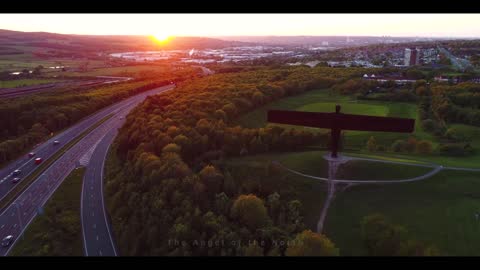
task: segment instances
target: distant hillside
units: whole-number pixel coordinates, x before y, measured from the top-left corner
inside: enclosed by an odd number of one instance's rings
[[[191,48],[202,49],[208,48],[215,49],[228,47],[241,46],[249,46],[254,45],[249,42],[245,42],[226,40],[217,39],[213,38],[197,37],[175,37],[169,42],[162,46],[162,48],[167,49],[187,49]]]
[[[248,45],[246,43],[235,41],[228,41],[210,38],[192,37],[178,37],[163,45],[161,45],[147,36],[110,36],[88,35],[70,35],[41,32],[25,32],[5,30],[0,30],[0,43],[3,51],[7,53],[18,53],[23,50],[29,50],[50,51],[54,50],[64,52],[92,53],[97,52],[112,52],[167,49],[187,49],[194,48],[198,49],[213,48]]]

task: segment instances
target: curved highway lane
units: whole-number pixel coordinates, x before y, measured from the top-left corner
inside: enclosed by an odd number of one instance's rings
[[[171,89],[176,86],[170,85],[151,90],[137,95],[124,101],[121,106],[115,106],[112,110],[108,110],[106,115],[115,113],[115,116],[110,118],[88,134],[65,153],[49,167],[45,170],[43,174],[39,177],[15,199],[13,203],[6,208],[0,215],[0,237],[2,238],[8,235],[14,235],[14,241],[8,248],[0,247],[0,255],[6,255],[21,235],[37,214],[39,208],[42,207],[62,182],[78,164],[80,159],[87,153],[92,146],[98,143],[111,131],[117,129],[122,123],[125,115],[139,103],[144,100],[147,96]],[[104,118],[100,116],[99,120]]]
[[[12,183],[12,179],[15,177],[20,177],[20,182],[35,170],[37,166],[34,164],[34,159],[38,157],[42,158],[44,161],[52,156],[64,145],[68,143],[90,127],[105,117],[113,113],[116,113],[124,108],[128,107],[130,103],[135,102],[139,97],[141,94],[126,99],[103,109],[94,114],[87,117],[71,127],[36,146],[30,151],[35,153],[34,157],[30,158],[27,156],[21,157],[11,162],[4,167],[0,169],[0,200],[4,198],[13,188],[16,184]],[[18,169],[22,171],[18,176],[14,176],[13,172]],[[56,139],[61,143],[57,145],[52,144]],[[158,90],[153,90],[154,92],[158,92]],[[169,88],[173,86],[165,86]]]
[[[82,231],[84,242],[84,254],[87,256],[118,256],[111,231],[110,224],[107,219],[107,211],[104,203],[103,188],[103,179],[104,163],[110,146],[118,132],[118,129],[113,129],[106,134],[95,149],[88,163],[83,180],[81,200],[81,213]],[[124,123],[119,123],[119,126]]]

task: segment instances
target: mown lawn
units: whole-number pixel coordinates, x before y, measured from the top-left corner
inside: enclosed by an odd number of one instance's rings
[[[338,170],[336,176],[338,179],[361,180],[397,180],[410,178],[420,176],[434,169],[424,167],[396,164],[359,160],[353,160],[341,165]]]

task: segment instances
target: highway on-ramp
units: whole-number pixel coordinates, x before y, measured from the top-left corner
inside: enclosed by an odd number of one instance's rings
[[[106,114],[97,120],[103,119],[106,115],[115,114],[113,116],[91,131],[75,145],[69,149],[57,160],[49,167],[8,206],[4,209],[0,215],[0,238],[10,235],[14,235],[14,241],[8,248],[0,247],[0,255],[6,255],[13,246],[15,242],[21,235],[37,214],[40,207],[44,205],[57,188],[73,169],[78,166],[81,158],[85,156],[94,145],[98,145],[101,140],[113,130],[116,130],[123,122],[126,115],[129,111],[146,98],[146,96],[154,94],[174,88],[174,85],[169,85],[144,92],[121,102],[122,106],[113,106],[108,110],[97,113],[93,118],[99,114]],[[74,137],[99,121],[92,121],[91,125],[87,125],[82,129],[77,130],[77,133],[71,133]],[[52,144],[48,143],[43,147],[50,148]],[[9,180],[3,184],[13,185]]]

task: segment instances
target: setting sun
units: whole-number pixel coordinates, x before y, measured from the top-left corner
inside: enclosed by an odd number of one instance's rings
[[[156,35],[152,35],[156,41],[161,42],[165,42],[169,40],[170,38],[170,36],[166,34],[154,34]]]

